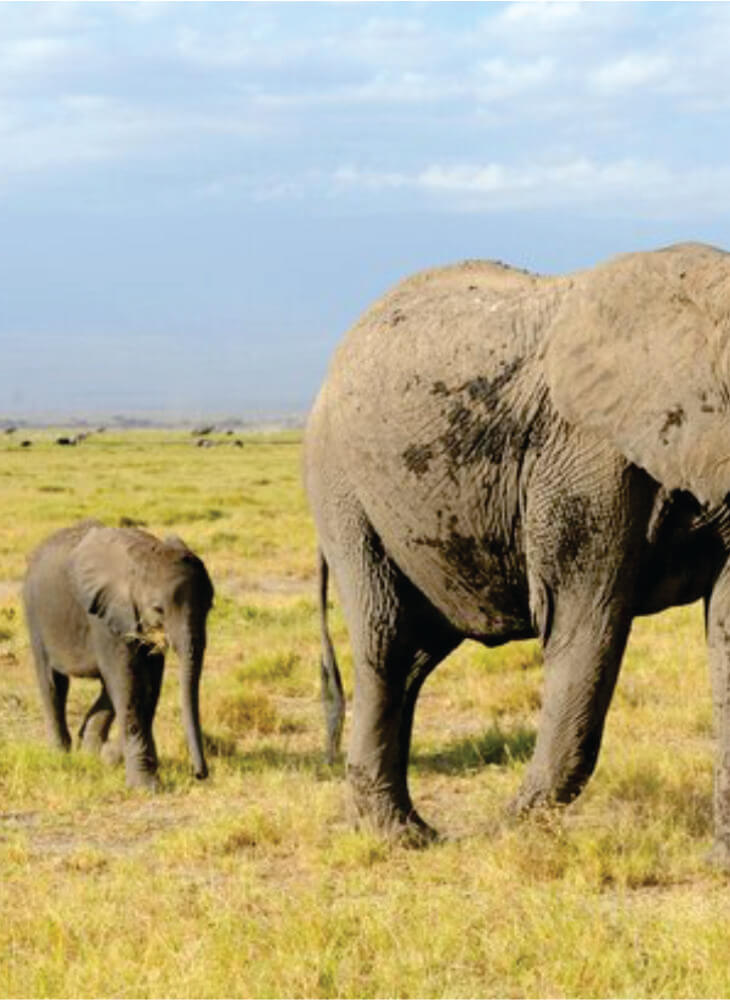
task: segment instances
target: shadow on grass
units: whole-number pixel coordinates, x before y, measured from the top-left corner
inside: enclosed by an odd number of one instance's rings
[[[417,753],[412,756],[412,763],[419,771],[446,774],[457,774],[479,769],[488,765],[507,765],[529,759],[534,749],[536,738],[536,730],[532,727],[521,727],[505,732],[495,723],[479,737],[472,737],[458,741],[442,750]]]
[[[296,751],[285,749],[271,743],[262,744],[253,749],[247,750],[239,748],[234,740],[211,733],[204,733],[204,747],[208,756],[225,761],[229,767],[242,773],[248,773],[271,769],[289,771],[305,771],[311,774],[318,780],[341,779],[345,775],[344,754],[332,766],[326,763],[324,750]]]
[[[534,728],[521,726],[506,732],[495,723],[480,736],[463,739],[437,751],[413,753],[410,763],[421,772],[456,774],[477,770],[488,765],[505,765],[530,759],[535,746],[536,732]],[[345,757],[342,753],[337,762],[331,766],[326,763],[323,749],[300,751],[285,749],[270,742],[249,750],[240,749],[234,740],[207,733],[204,737],[205,750],[212,757],[221,759],[234,769],[245,774],[268,769],[306,771],[319,780],[342,779],[345,775]]]

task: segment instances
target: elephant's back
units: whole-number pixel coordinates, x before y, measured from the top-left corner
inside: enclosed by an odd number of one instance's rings
[[[422,362],[428,357],[441,367],[450,365],[461,346],[476,341],[488,348],[499,339],[500,333],[514,332],[516,318],[531,312],[530,303],[535,294],[554,287],[561,279],[546,278],[491,261],[468,260],[456,265],[419,272],[401,282],[372,304],[347,333],[335,353],[327,380],[338,382],[351,369],[356,369],[359,380],[366,375],[371,364],[374,370],[383,368],[387,361],[394,371],[411,367],[408,357],[401,354],[403,350],[415,351]]]
[[[457,384],[480,374],[487,377],[505,364],[533,349],[566,284],[566,279],[542,277],[492,261],[466,261],[457,265],[420,272],[400,283],[373,304],[344,337],[333,358],[326,382],[329,393],[337,398],[339,407],[352,417],[351,402],[359,413],[366,399],[378,399],[378,406],[391,405],[400,410],[409,406],[409,396],[421,385],[438,394],[442,385]]]
[[[57,531],[42,541],[27,557],[28,568],[26,576],[30,576],[46,563],[51,562],[58,558],[65,559],[71,551],[85,536],[92,528],[103,527],[102,523],[95,519],[89,518],[75,523]]]

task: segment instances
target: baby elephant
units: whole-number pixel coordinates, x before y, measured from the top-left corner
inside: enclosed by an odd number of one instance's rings
[[[79,735],[85,748],[100,750],[114,718],[118,718],[128,786],[156,787],[157,756],[151,728],[161,686],[164,663],[164,639],[169,639],[180,660],[183,719],[195,774],[199,779],[207,776],[199,717],[199,682],[206,642],[206,622],[215,591],[203,562],[176,536],[163,541],[137,528],[111,528],[89,519],[53,534],[30,556],[23,591],[26,616],[49,736],[54,745],[69,750],[71,740],[64,713],[70,677],[100,677],[103,691],[85,716]]]

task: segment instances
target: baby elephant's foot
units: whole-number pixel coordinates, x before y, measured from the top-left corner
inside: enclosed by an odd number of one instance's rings
[[[706,863],[717,871],[730,874],[730,845],[725,839],[717,839],[706,856]]]
[[[72,741],[70,733],[57,731],[55,730],[49,733],[49,745],[55,749],[67,752],[71,750]]]
[[[110,766],[117,766],[121,764],[124,758],[123,746],[120,741],[102,743],[99,752],[103,762]]]
[[[127,768],[126,777],[127,787],[145,789],[149,791],[156,792],[160,791],[160,784],[159,779],[156,773],[152,772],[141,771],[137,769],[131,770]]]

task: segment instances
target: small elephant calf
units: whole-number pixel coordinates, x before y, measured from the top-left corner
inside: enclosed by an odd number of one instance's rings
[[[100,750],[116,715],[119,721],[128,786],[156,787],[157,754],[151,730],[164,669],[164,640],[168,638],[180,660],[183,720],[196,778],[207,777],[199,715],[199,683],[206,643],[206,622],[215,591],[203,562],[175,535],[163,541],[135,527],[112,528],[88,519],[51,535],[30,557],[22,594],[32,649],[50,740],[66,751],[72,744],[64,713],[70,677],[100,677],[103,690],[85,716],[79,735],[84,748]]]

